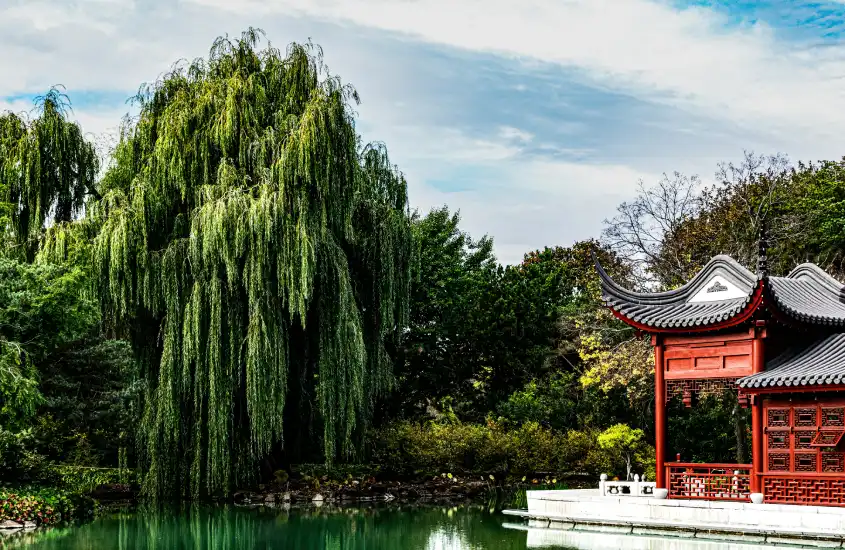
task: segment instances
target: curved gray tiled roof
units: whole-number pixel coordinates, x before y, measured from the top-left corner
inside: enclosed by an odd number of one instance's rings
[[[688,327],[700,327],[724,321],[740,313],[750,302],[758,281],[758,277],[728,256],[720,255],[710,260],[707,265],[687,283],[678,289],[655,293],[640,293],[627,290],[615,283],[596,261],[596,266],[600,276],[602,287],[603,303],[629,319],[639,323],[657,328]],[[689,300],[705,286],[717,274],[747,294],[742,297],[726,300],[708,302],[690,303]]]
[[[845,325],[845,294],[843,285],[815,264],[805,263],[797,267],[785,277],[770,277],[768,281],[769,294],[779,309],[793,318],[806,323],[821,325],[841,326]]]
[[[728,256],[720,255],[715,257],[687,283],[678,289],[656,293],[638,293],[623,288],[613,281],[596,261],[596,266],[600,276],[604,304],[632,321],[654,328],[700,328],[727,320],[743,311],[751,300],[760,278]],[[808,263],[798,266],[785,277],[768,277],[764,278],[766,295],[770,304],[787,316],[801,323],[835,327],[845,326],[845,286],[814,264]],[[745,295],[726,300],[701,302],[688,301],[717,275],[736,286]]]
[[[765,371],[737,380],[738,387],[745,388],[788,387],[796,386],[845,384],[845,333],[833,334],[806,347],[790,349],[767,363]]]

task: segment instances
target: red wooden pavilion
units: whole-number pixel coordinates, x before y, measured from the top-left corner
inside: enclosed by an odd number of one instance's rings
[[[716,256],[686,284],[672,291],[639,294],[621,287],[596,262],[605,303],[620,320],[650,335],[655,354],[656,487],[669,489],[669,498],[686,498],[747,500],[751,493],[762,493],[765,502],[845,506],[845,327],[845,286],[813,263],[801,264],[785,277],[768,276],[765,244],[761,244],[756,274],[726,255]],[[752,464],[696,464],[666,461],[667,400],[679,395],[689,407],[698,395],[723,391],[726,387],[737,391],[740,403],[752,409]]]

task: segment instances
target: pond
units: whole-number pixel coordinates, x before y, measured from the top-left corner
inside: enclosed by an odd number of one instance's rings
[[[22,548],[42,550],[188,550],[212,549],[219,550],[262,549],[297,550],[523,550],[529,548],[559,549],[572,548],[587,550],[628,548],[633,549],[715,550],[730,547],[724,542],[713,542],[541,529],[527,529],[525,523],[479,506],[442,507],[438,506],[331,507],[311,508],[249,508],[229,506],[195,506],[162,510],[144,509],[106,515],[89,524],[4,538],[0,535],[0,549]],[[738,550],[760,550],[761,546],[730,544]]]

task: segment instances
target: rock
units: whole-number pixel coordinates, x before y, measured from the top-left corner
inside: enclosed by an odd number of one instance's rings
[[[36,523],[32,521],[24,521],[23,524],[23,528],[26,529],[33,529],[37,527]]]
[[[19,529],[23,527],[23,525],[14,521],[10,520],[6,520],[2,522],[0,522],[0,529]]]
[[[274,494],[269,494],[265,496],[264,501],[264,502],[269,503],[274,503],[276,499]]]
[[[290,492],[285,492],[284,494],[283,492],[282,499],[283,501],[288,502],[291,500],[291,496]]]
[[[319,494],[315,494],[312,499],[313,502],[318,502],[322,503],[324,499],[324,498],[321,494],[317,493]]]

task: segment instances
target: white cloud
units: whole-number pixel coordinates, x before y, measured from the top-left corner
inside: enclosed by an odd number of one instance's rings
[[[428,127],[386,128],[391,157],[406,159],[400,164],[409,182],[409,196],[413,205],[423,211],[446,204],[461,211],[464,229],[476,237],[491,233],[500,262],[518,263],[525,252],[545,246],[565,245],[599,235],[604,218],[612,215],[617,204],[628,197],[634,183],[640,179],[656,181],[658,176],[624,165],[600,165],[555,161],[530,156],[507,136],[494,136],[487,140],[472,138],[454,129],[436,129]],[[429,183],[449,178],[450,186],[460,190],[444,192]],[[471,174],[462,178],[455,178],[456,173]],[[521,130],[513,128],[511,133],[522,134]]]
[[[746,25],[728,30],[728,20],[709,9],[698,7],[678,11],[668,3],[643,0],[498,0],[366,0],[190,0],[201,4],[232,12],[257,14],[293,13],[376,28],[435,43],[556,64],[581,70],[586,78],[600,84],[757,128],[762,128],[781,137],[795,139],[795,132],[807,133],[819,143],[845,130],[845,111],[831,107],[845,101],[845,83],[839,78],[845,71],[845,54],[842,47],[810,49],[777,40],[775,34],[764,24]]]
[[[632,193],[636,180],[656,181],[657,174],[636,167],[657,166],[708,175],[717,161],[694,149],[684,158],[664,159],[658,143],[647,158],[617,158],[605,165],[549,159],[592,156],[601,145],[601,140],[547,143],[518,122],[498,123],[495,112],[484,113],[494,130],[482,138],[428,121],[407,97],[395,97],[395,82],[423,78],[410,57],[398,72],[383,70],[379,56],[392,56],[390,39],[403,38],[518,59],[530,67],[555,65],[569,68],[594,86],[689,109],[700,120],[717,121],[689,128],[692,135],[711,133],[723,121],[743,126],[759,140],[741,145],[765,151],[784,150],[796,158],[839,158],[839,137],[845,130],[845,112],[837,108],[845,95],[845,82],[836,78],[845,71],[842,46],[813,50],[783,42],[764,24],[726,29],[724,19],[704,7],[678,11],[661,1],[633,0],[317,0],[191,0],[137,3],[131,0],[13,0],[0,3],[0,97],[44,92],[51,84],[65,83],[73,100],[75,91],[131,91],[167,70],[176,59],[206,55],[212,39],[225,32],[236,33],[251,24],[264,28],[273,41],[303,40],[310,36],[325,47],[330,68],[355,84],[365,101],[359,108],[365,138],[385,140],[394,161],[407,173],[413,203],[425,209],[444,203],[461,210],[472,234],[492,233],[502,260],[517,261],[525,250],[598,235],[603,218]],[[91,104],[73,105],[84,130],[96,133],[116,127],[127,108],[121,103]],[[356,40],[365,34],[361,27],[386,31],[382,48],[363,50]],[[555,125],[585,135],[592,130],[580,121],[562,120]],[[527,75],[513,70],[513,91],[528,92]],[[443,193],[438,182],[445,182],[462,191]],[[15,101],[11,109],[29,110],[30,102]],[[559,85],[565,88],[567,76],[561,75]]]
[[[502,139],[509,141],[513,141],[525,143],[532,141],[534,137],[531,133],[520,129],[509,126],[500,126],[498,134]]]

